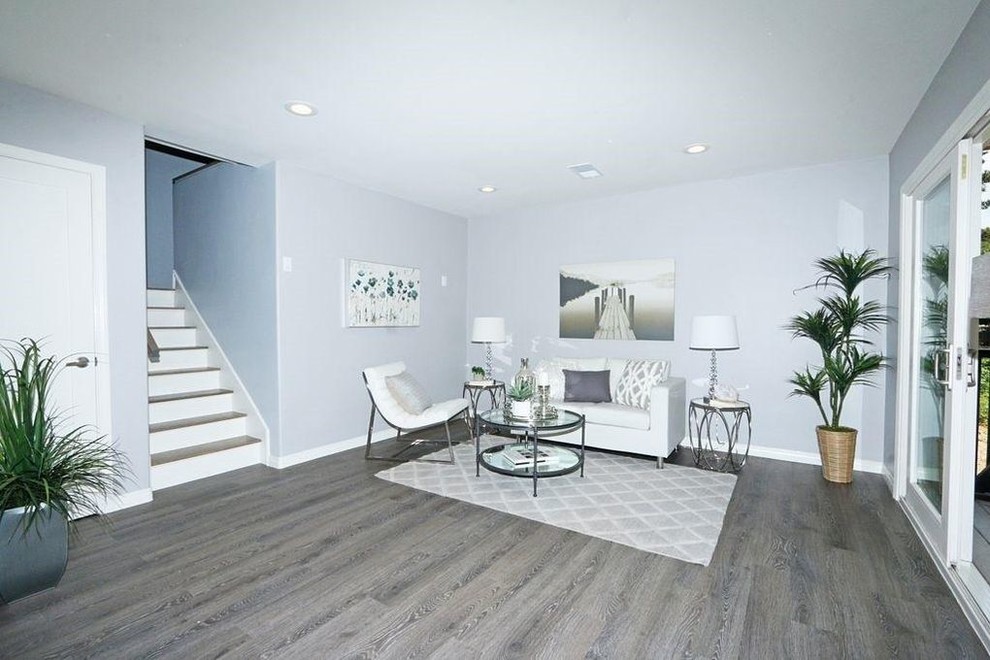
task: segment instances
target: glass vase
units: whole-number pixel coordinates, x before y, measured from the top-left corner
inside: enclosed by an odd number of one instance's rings
[[[520,358],[521,365],[520,368],[514,376],[511,384],[514,386],[521,386],[527,382],[532,391],[535,392],[536,382],[534,373],[529,367],[529,362],[528,358]]]

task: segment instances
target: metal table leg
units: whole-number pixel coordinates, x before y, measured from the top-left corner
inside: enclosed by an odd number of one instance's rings
[[[538,468],[538,431],[534,426],[533,433],[533,496],[537,498]]]

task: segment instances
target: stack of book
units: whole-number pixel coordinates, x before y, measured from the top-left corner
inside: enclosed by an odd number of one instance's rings
[[[514,445],[503,448],[502,452],[502,457],[509,463],[515,467],[520,467],[534,464],[533,446],[521,445]],[[552,463],[556,461],[557,457],[555,453],[544,448],[539,448],[536,458],[536,465]]]

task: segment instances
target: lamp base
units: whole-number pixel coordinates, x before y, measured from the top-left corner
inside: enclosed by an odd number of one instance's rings
[[[490,381],[494,381],[493,372],[493,354],[492,347],[490,342],[486,342],[486,367],[485,371],[486,375],[486,379]]]
[[[715,399],[715,390],[718,384],[717,365],[717,360],[716,351],[712,349],[711,354],[708,396],[705,403],[707,403],[714,399]]]

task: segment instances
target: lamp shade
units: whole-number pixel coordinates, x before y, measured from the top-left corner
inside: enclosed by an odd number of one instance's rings
[[[505,324],[504,318],[500,317],[476,317],[474,320],[471,341],[475,343],[501,343],[506,341]]]
[[[990,318],[990,252],[973,258],[972,267],[971,285],[969,311],[969,317],[979,319]]]
[[[697,316],[693,318],[690,343],[690,348],[697,350],[730,350],[739,348],[738,334],[735,316],[713,315],[711,316]]]

